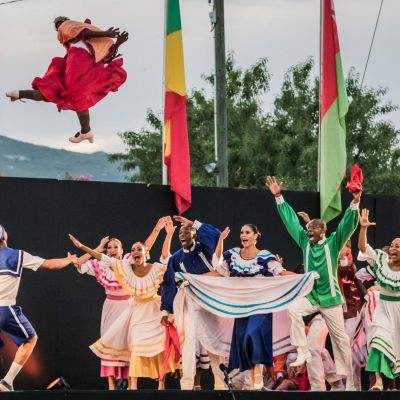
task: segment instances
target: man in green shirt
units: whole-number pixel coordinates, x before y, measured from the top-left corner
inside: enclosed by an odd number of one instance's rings
[[[320,311],[328,327],[332,343],[337,373],[347,377],[346,390],[355,390],[352,374],[352,368],[351,351],[348,337],[345,330],[342,305],[344,301],[339,286],[337,276],[337,269],[338,255],[357,227],[359,216],[359,203],[362,189],[360,184],[359,191],[353,194],[353,200],[343,217],[336,231],[326,238],[326,223],[319,219],[314,219],[309,222],[306,231],[301,225],[296,213],[285,201],[281,193],[281,187],[274,177],[268,177],[266,185],[275,197],[279,214],[287,230],[302,251],[305,272],[316,271],[320,276],[309,295],[296,301],[289,307],[288,311],[291,322],[290,335],[292,344],[298,348],[298,359],[290,366],[300,366],[311,359],[304,327],[303,317]]]

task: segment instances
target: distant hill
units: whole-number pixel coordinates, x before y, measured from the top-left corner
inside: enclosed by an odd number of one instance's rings
[[[107,158],[107,154],[103,152],[96,152],[91,154],[79,153],[36,145],[8,138],[0,135],[0,175],[11,177],[21,177],[44,178],[64,179],[68,176],[76,179],[81,177],[96,181],[106,181],[121,182],[125,181],[123,173],[118,170],[117,165],[109,162]]]

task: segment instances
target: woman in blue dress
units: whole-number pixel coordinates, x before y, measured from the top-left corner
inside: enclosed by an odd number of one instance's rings
[[[263,366],[273,367],[272,336],[272,314],[270,313],[235,319],[229,359],[229,368],[245,371],[249,370],[249,387],[256,389],[263,389]],[[221,234],[214,256],[213,263],[216,270],[220,275],[234,277],[263,277],[293,274],[284,269],[276,256],[267,250],[259,250],[256,245],[261,234],[256,226],[252,224],[244,224],[240,232],[241,247],[236,247],[224,252],[222,258],[223,240],[229,235],[230,229],[226,228]]]

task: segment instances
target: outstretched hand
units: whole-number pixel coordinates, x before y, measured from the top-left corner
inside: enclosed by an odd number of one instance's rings
[[[308,214],[309,213],[307,213],[303,211],[299,211],[298,213],[297,211],[297,215],[302,218],[306,225],[307,224],[311,221],[309,220],[311,220]]]
[[[75,265],[77,267],[79,266],[79,262],[78,258],[75,254],[71,254],[69,251],[66,258],[68,259],[70,263]]]
[[[69,238],[72,242],[74,246],[80,249],[81,247],[82,249],[82,243],[73,236],[74,235],[68,234]]]
[[[119,28],[110,27],[109,29],[104,32],[106,32],[108,37],[113,38],[118,38],[120,34],[119,29]]]
[[[369,221],[369,210],[365,208],[361,210],[360,215],[360,220],[359,220],[361,227],[369,228],[367,227],[372,226],[376,225],[376,223],[374,222]]]
[[[118,35],[116,42],[116,45],[119,46],[121,45],[129,39],[129,35],[128,32],[124,31]]]
[[[159,231],[163,229],[168,221],[169,216],[164,216],[166,217],[161,217],[158,221],[156,225],[156,229],[160,230]]]
[[[165,228],[166,234],[172,236],[174,233],[177,227],[178,226],[174,226],[173,223],[172,218],[168,216],[167,219],[167,221],[164,228]]]
[[[104,237],[100,240],[99,247],[101,250],[102,251],[106,250],[105,249],[106,244],[108,243],[110,239],[109,240],[109,236],[106,236]]]
[[[278,254],[276,254],[275,257],[277,262],[281,264],[282,266],[283,264],[283,257],[282,257]]]
[[[228,227],[227,227],[221,232],[220,237],[220,239],[224,240],[229,236],[230,232],[230,228]]]
[[[180,225],[187,227],[191,227],[193,225],[193,221],[190,220],[182,216],[178,215],[174,215],[173,218],[176,221],[180,223],[182,224]]]
[[[281,194],[282,189],[280,184],[278,182],[274,176],[268,176],[266,182],[266,186],[275,197],[279,197]]]

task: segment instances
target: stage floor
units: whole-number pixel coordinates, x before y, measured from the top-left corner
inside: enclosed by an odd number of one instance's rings
[[[108,391],[88,390],[73,390],[67,391],[56,390],[52,391],[18,391],[6,393],[4,392],[0,393],[0,400],[26,400],[209,400],[213,399],[218,400],[232,400],[231,394],[226,391],[192,391],[170,390],[161,391],[149,390],[127,391],[116,391],[112,392]],[[399,400],[399,392],[395,391],[375,392],[305,392],[291,391],[287,392],[267,391],[236,391],[235,396],[237,400],[258,400],[272,398],[275,400],[286,400],[307,399],[314,400],[379,400]]]

